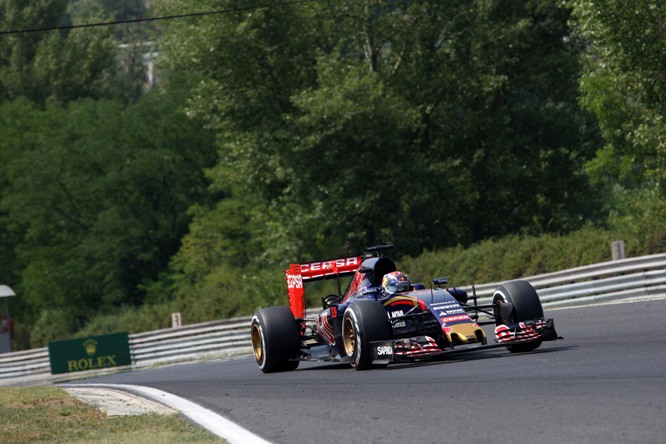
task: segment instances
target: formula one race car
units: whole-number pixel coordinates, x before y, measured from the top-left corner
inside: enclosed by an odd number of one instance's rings
[[[545,319],[539,296],[528,281],[519,280],[506,283],[495,289],[491,304],[478,305],[475,290],[471,302],[467,292],[459,288],[440,288],[449,281],[445,278],[433,279],[431,287],[411,283],[405,274],[397,271],[394,262],[382,253],[393,245],[369,247],[365,255],[311,263],[291,264],[286,276],[290,306],[275,306],[258,310],[251,321],[251,336],[254,356],[259,367],[265,373],[297,369],[300,361],[348,362],[359,371],[396,362],[430,359],[450,353],[505,346],[510,352],[526,352],[536,349],[542,342],[559,339],[552,319]],[[313,319],[306,319],[304,283],[326,279],[338,279],[339,294],[323,298],[323,310]],[[495,343],[488,344],[485,332],[479,325],[495,324]],[[341,291],[340,278],[352,275],[346,291]]]

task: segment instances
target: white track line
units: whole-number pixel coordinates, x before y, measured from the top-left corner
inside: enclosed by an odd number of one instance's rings
[[[555,307],[549,307],[546,303],[544,306],[544,310],[548,311],[561,310],[566,310],[599,306],[609,305],[624,304],[644,302],[654,301],[666,299],[666,294],[661,294],[659,295],[654,295],[640,296],[609,301],[603,302],[592,302],[588,304],[575,305],[575,304],[563,306]]]
[[[175,395],[154,388],[136,385],[118,384],[59,384],[59,386],[80,387],[99,387],[123,390],[138,394],[150,399],[166,405],[179,412],[191,420],[208,430],[212,433],[226,440],[232,444],[271,444],[271,443],[241,427],[233,422],[212,411],[190,401]]]

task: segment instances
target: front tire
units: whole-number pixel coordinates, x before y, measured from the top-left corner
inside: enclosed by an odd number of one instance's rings
[[[267,307],[256,312],[251,322],[251,336],[253,352],[256,362],[262,372],[267,373],[295,370],[299,364],[298,356],[300,348],[300,335],[297,322],[288,306]]]
[[[391,336],[391,329],[385,309],[377,302],[373,300],[364,300],[353,303],[349,306],[345,312],[343,319],[342,332],[342,337],[345,353],[349,357],[351,365],[357,370],[365,370],[372,367],[372,356],[370,343],[373,341],[383,341],[390,340]]]
[[[527,281],[518,280],[506,283],[496,289],[493,295],[493,304],[500,304],[497,310],[500,315],[495,319],[496,326],[540,319],[544,317],[543,309],[539,298],[533,286]],[[536,349],[542,344],[542,340],[538,339],[527,343],[507,346],[507,350],[513,353],[527,352]],[[512,304],[512,310],[502,310],[501,304]]]

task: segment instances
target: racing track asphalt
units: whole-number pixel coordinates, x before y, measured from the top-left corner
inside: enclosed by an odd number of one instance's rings
[[[534,352],[520,355],[497,349],[460,355],[438,362],[390,366],[385,369],[358,372],[344,365],[304,363],[294,372],[263,375],[250,357],[121,373],[76,382],[127,384],[151,387],[183,397],[227,418],[272,443],[443,443],[483,441],[495,443],[666,443],[666,299],[648,301],[546,311],[546,316],[554,318],[557,331],[565,340],[547,343]]]

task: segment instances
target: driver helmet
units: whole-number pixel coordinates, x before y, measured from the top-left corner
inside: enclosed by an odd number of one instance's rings
[[[404,292],[410,290],[411,285],[409,278],[406,274],[399,271],[395,271],[384,275],[382,282],[382,290],[385,294],[392,295],[396,293]]]

